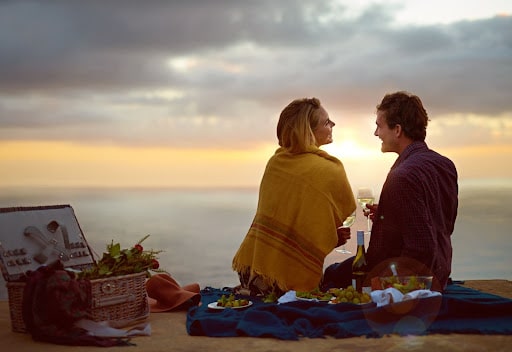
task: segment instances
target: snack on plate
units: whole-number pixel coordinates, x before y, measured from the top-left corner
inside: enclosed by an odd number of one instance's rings
[[[337,288],[333,288],[328,291],[332,293],[333,297],[330,302],[332,304],[343,303],[364,304],[372,302],[370,295],[367,293],[360,293],[356,290],[355,290],[353,286],[349,286],[345,289]]]
[[[311,291],[296,291],[296,297],[300,299],[307,299],[323,301],[329,301],[334,296],[329,292],[324,292],[319,289],[320,288],[316,288]]]
[[[230,308],[235,308],[247,306],[249,305],[249,300],[245,299],[237,299],[234,294],[230,294],[229,296],[223,295],[222,295],[220,299],[217,300],[217,306],[221,307]]]
[[[386,289],[392,287],[397,289],[404,294],[413,291],[417,290],[424,289],[430,290],[432,282],[432,276],[391,276],[389,277],[380,277],[382,289]]]

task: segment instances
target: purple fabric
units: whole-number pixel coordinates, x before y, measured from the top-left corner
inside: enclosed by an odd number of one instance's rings
[[[23,295],[22,309],[24,322],[27,330],[34,340],[54,343],[63,345],[94,346],[108,347],[113,346],[127,346],[132,345],[127,339],[91,336],[84,330],[74,326],[74,322],[88,316],[88,309],[90,302],[90,283],[86,280],[77,280],[73,273],[65,270],[61,262],[58,261],[47,266],[40,266],[37,270],[28,273]]]

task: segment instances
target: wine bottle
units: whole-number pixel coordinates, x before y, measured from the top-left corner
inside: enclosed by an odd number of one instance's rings
[[[354,259],[352,265],[352,286],[360,293],[368,291],[368,288],[363,286],[367,272],[367,264],[365,254],[364,235],[364,231],[358,229],[357,234],[357,251]]]

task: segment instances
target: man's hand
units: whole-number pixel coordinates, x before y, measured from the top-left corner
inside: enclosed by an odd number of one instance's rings
[[[364,215],[370,218],[370,219],[373,223],[375,214],[376,213],[378,208],[378,204],[374,204],[372,205],[366,204],[366,209],[364,209]]]

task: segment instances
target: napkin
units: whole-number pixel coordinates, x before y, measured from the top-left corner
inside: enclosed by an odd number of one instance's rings
[[[87,331],[88,335],[94,336],[109,337],[119,337],[142,336],[151,336],[151,327],[150,323],[143,323],[131,327],[126,329],[120,329],[110,326],[108,321],[104,321],[98,322],[87,319],[81,319],[75,322],[75,326],[83,329]]]
[[[297,292],[293,290],[289,290],[291,291],[288,291],[280,297],[278,299],[278,304],[291,302],[297,300],[296,293]]]
[[[401,302],[404,295],[398,290],[391,287],[384,290],[375,290],[371,292],[371,298],[373,302],[377,304],[378,307],[392,303]]]
[[[402,300],[404,301],[412,299],[426,298],[429,297],[441,296],[441,293],[436,291],[432,291],[424,289],[420,289],[418,290],[412,291],[404,295],[404,296]]]
[[[403,301],[422,298],[432,297],[441,295],[441,293],[436,291],[424,290],[417,290],[409,292],[405,295],[395,288],[391,287],[384,290],[375,290],[371,292],[372,301],[376,303],[378,307],[393,303],[401,302]]]

